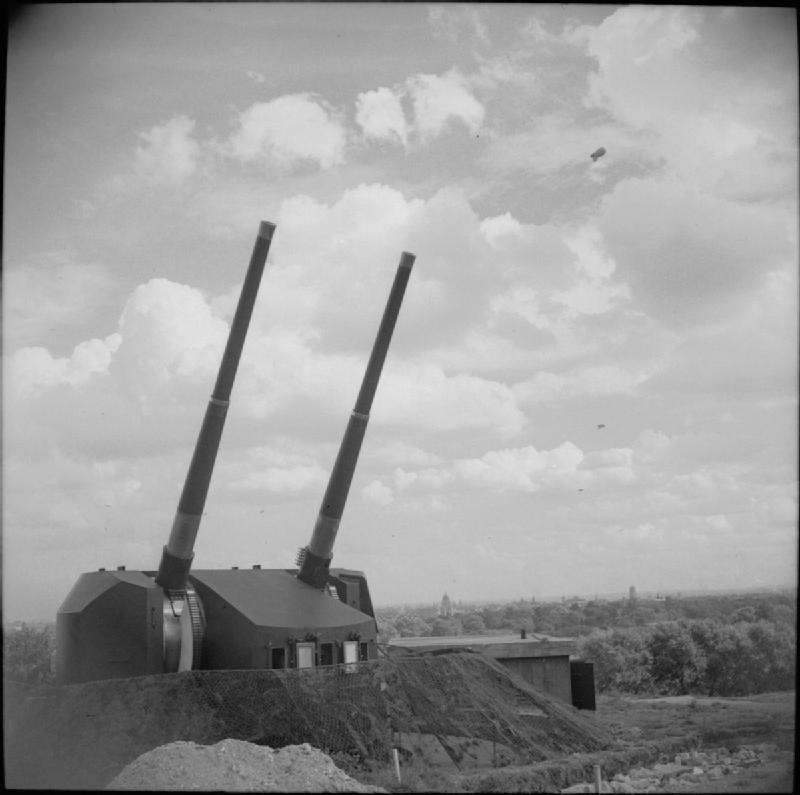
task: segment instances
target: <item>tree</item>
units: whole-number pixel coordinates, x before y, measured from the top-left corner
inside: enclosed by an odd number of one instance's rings
[[[52,627],[38,628],[23,623],[18,629],[3,628],[3,656],[4,676],[11,680],[37,685],[52,682],[51,659],[55,646]]]
[[[378,641],[385,644],[389,640],[398,636],[399,632],[393,622],[387,619],[377,619],[378,631]]]
[[[648,650],[652,658],[651,672],[654,684],[665,694],[685,694],[698,687],[701,683],[705,661],[701,651],[695,643],[685,623],[680,622],[676,624],[659,624],[654,628],[648,644]]]
[[[404,615],[398,617],[395,622],[395,626],[398,632],[401,637],[407,637],[426,636],[430,635],[430,625],[423,619],[415,615]]]
[[[639,693],[650,692],[652,688],[650,669],[652,663],[647,644],[648,638],[641,629],[632,628],[619,630],[595,632],[579,641],[579,654],[584,658],[594,663],[595,682],[599,690]]]
[[[486,626],[482,617],[479,613],[468,613],[461,620],[464,634],[469,635],[478,635],[484,633],[486,630]]]
[[[602,692],[616,689],[615,685],[618,675],[624,664],[620,650],[610,641],[612,632],[598,632],[581,639],[578,649],[580,657],[593,663],[595,684],[598,690]]]
[[[750,664],[752,657],[752,647],[741,624],[727,625],[711,619],[693,622],[689,629],[693,640],[704,656],[705,660],[705,667],[703,675],[703,690],[710,695],[728,696],[751,692],[749,681],[751,677]]]
[[[502,628],[504,621],[504,617],[501,611],[495,608],[485,608],[480,613],[487,629],[493,630]]]
[[[462,626],[460,620],[453,618],[443,618],[439,617],[434,620],[432,625],[430,634],[435,637],[458,636],[462,634]]]
[[[793,627],[779,626],[771,622],[761,620],[744,625],[747,639],[752,649],[750,657],[750,679],[756,693],[793,687],[796,667],[795,660],[796,637]]]
[[[756,608],[752,606],[744,606],[736,609],[731,616],[731,623],[745,622],[752,623],[757,619],[757,615]]]

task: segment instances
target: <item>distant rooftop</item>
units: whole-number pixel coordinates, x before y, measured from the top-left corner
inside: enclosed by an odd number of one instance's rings
[[[569,655],[576,653],[576,641],[572,638],[555,637],[528,632],[525,638],[515,635],[503,635],[420,637],[400,637],[389,640],[389,645],[419,651],[428,651],[449,648],[470,649],[483,652],[495,657],[532,657]]]

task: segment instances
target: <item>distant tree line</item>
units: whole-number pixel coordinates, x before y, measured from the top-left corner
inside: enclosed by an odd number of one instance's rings
[[[553,602],[538,602],[534,599],[478,606],[457,604],[451,617],[439,616],[439,605],[381,608],[375,610],[383,642],[393,637],[496,634],[515,634],[524,629],[529,632],[564,637],[580,637],[601,630],[629,628],[685,619],[709,619],[728,624],[744,621],[753,622],[761,620],[795,625],[796,616],[796,594],[792,592],[776,593],[732,594],[652,599],[585,600],[576,598]]]
[[[598,690],[640,694],[676,695],[694,693],[715,696],[735,696],[792,689],[795,685],[796,663],[796,629],[794,624],[762,620],[725,623],[717,619],[683,619],[676,622],[661,623],[651,626],[598,631],[579,640],[579,655],[594,664],[595,682]]]
[[[479,635],[537,634],[578,638],[578,655],[594,664],[597,690],[645,694],[705,693],[711,695],[736,695],[794,688],[796,668],[796,592],[715,595],[686,598],[597,600],[566,599],[559,602],[538,602],[533,599],[481,606],[456,605],[452,616],[440,616],[437,604],[421,608],[377,608],[376,613],[381,643],[397,637]],[[22,624],[3,627],[3,672],[6,679],[34,685],[53,683],[52,661],[55,651],[55,625]]]
[[[579,656],[593,663],[597,690],[644,694],[675,694],[742,695],[775,690],[794,689],[796,666],[796,592],[712,595],[686,598],[595,600],[572,599],[554,603],[520,600],[502,605],[460,607],[448,618],[439,616],[435,607],[413,612],[385,609],[378,612],[379,640],[412,636],[506,635],[519,632],[577,638]]]

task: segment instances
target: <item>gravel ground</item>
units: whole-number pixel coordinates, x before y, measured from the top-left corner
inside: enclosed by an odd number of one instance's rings
[[[740,747],[734,751],[722,748],[685,752],[676,755],[673,761],[663,761],[650,767],[637,767],[625,774],[616,774],[610,782],[603,779],[601,791],[609,793],[652,793],[761,791],[792,792],[793,752],[778,749],[778,745],[763,743],[756,745]],[[561,793],[592,793],[596,791],[593,783],[586,782],[561,789]],[[768,778],[771,783],[770,789],[750,788],[752,782]]]
[[[160,746],[142,755],[127,766],[107,785],[106,790],[146,790],[300,792],[386,792],[381,788],[362,784],[341,771],[326,754],[308,744],[287,746],[278,750],[234,739],[225,739],[213,745],[201,745],[191,742],[179,741]]]

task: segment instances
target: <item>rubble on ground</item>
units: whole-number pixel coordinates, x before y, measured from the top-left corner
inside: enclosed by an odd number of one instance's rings
[[[650,768],[638,767],[629,770],[627,774],[616,773],[610,781],[602,780],[601,793],[638,793],[696,791],[698,786],[728,775],[738,775],[745,769],[760,766],[782,754],[776,744],[762,743],[757,745],[741,746],[735,750],[720,748],[680,752],[670,761],[665,757]],[[595,793],[595,782],[583,782],[560,790],[561,793]]]

